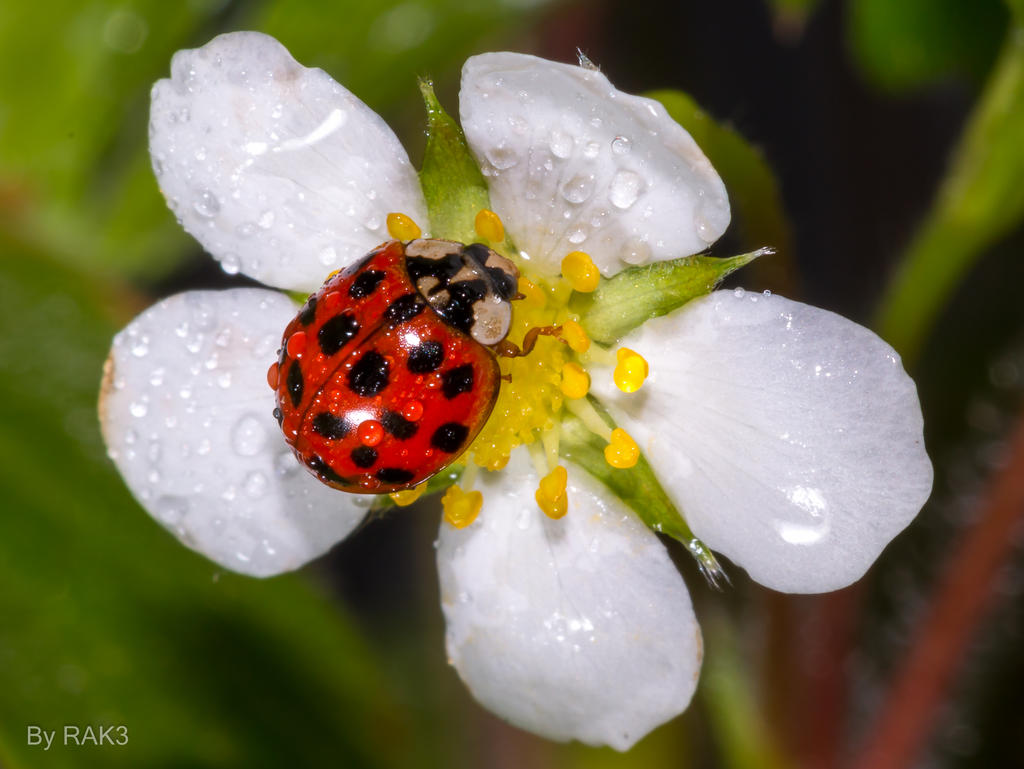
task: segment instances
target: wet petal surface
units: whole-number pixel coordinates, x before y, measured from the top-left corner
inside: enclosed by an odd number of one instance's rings
[[[302,67],[278,41],[257,31],[221,35],[200,49],[178,51],[171,62],[172,77],[154,85],[150,119],[150,147],[154,169],[164,196],[181,223],[229,272],[241,272],[267,284],[292,290],[312,291],[330,271],[347,266],[389,237],[384,223],[389,212],[404,212],[426,227],[425,206],[415,172],[395,135],[373,111],[321,70]]]
[[[471,57],[463,68],[460,112],[466,137],[488,181],[494,206],[517,244],[543,274],[557,275],[562,258],[576,249],[589,253],[605,276],[629,266],[701,252],[725,231],[731,214],[723,182],[687,132],[669,117],[660,103],[616,90],[600,72],[514,53],[494,53]]]
[[[756,581],[786,592],[824,592],[856,582],[892,538],[913,520],[930,493],[933,469],[924,449],[921,412],[914,383],[905,373],[898,355],[871,331],[830,312],[778,297],[736,291],[716,291],[669,315],[649,322],[620,342],[647,357],[651,375],[639,391],[627,396],[611,384],[611,371],[593,371],[594,391],[641,446],[654,470],[698,537],[746,569]]]
[[[684,710],[694,692],[702,654],[701,639],[685,585],[656,536],[585,473],[569,465],[569,509],[566,517],[553,521],[540,511],[532,497],[538,481],[521,449],[503,472],[487,473],[478,484],[484,495],[484,507],[476,522],[460,531],[442,522],[438,560],[449,658],[478,701],[513,724],[546,737],[627,749],[650,730]]]
[[[116,336],[112,346],[100,402],[101,427],[110,454],[133,494],[147,511],[183,543],[229,569],[261,577],[298,568],[346,536],[365,515],[368,498],[342,494],[323,485],[297,463],[273,416],[274,398],[265,377],[279,344],[281,331],[297,309],[283,294],[259,289],[236,289],[222,292],[192,292],[172,296],[145,311]]]

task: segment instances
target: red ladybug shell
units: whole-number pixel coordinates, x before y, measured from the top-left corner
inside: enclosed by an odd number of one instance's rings
[[[406,244],[393,240],[372,251],[363,261],[330,278],[308,301],[284,332],[279,358],[267,375],[277,394],[276,416],[298,459],[325,483],[350,493],[385,493],[412,487],[446,467],[470,445],[490,414],[498,393],[500,372],[493,351],[444,318],[418,288],[407,267]],[[448,241],[413,241],[433,245]]]

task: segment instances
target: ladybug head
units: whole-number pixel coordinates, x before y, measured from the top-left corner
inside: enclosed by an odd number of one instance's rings
[[[507,336],[511,322],[511,301],[517,294],[519,272],[512,262],[480,243],[466,245],[453,241],[434,239],[416,239],[406,245],[406,262],[410,276],[420,293],[447,323],[469,334],[479,343],[489,346],[497,345]]]

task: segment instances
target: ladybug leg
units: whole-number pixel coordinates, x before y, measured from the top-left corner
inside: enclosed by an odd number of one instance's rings
[[[559,324],[558,326],[544,326],[531,328],[526,334],[524,338],[522,348],[507,340],[503,340],[496,346],[495,351],[499,356],[506,357],[522,357],[527,355],[532,351],[536,344],[537,338],[542,335],[560,338],[562,328]]]

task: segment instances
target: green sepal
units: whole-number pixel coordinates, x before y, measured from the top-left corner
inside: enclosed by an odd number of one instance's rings
[[[419,175],[430,221],[430,233],[432,237],[454,240],[463,243],[471,243],[478,240],[474,224],[476,214],[482,209],[490,209],[488,189],[484,178],[468,147],[463,131],[456,121],[447,114],[437,99],[431,81],[422,78],[419,82],[428,118],[427,140],[423,162]]]
[[[726,258],[694,256],[630,268],[607,280],[602,280],[594,293],[574,293],[569,305],[570,311],[579,315],[581,324],[592,339],[603,344],[612,344],[628,332],[648,320],[668,313],[693,299],[711,292],[726,276],[764,254],[773,253],[771,249],[764,248],[753,252]]]
[[[729,583],[728,577],[713,554],[693,533],[658,481],[650,465],[642,454],[634,467],[626,469],[613,468],[606,461],[604,455],[605,442],[586,427],[581,420],[568,413],[563,413],[559,442],[559,452],[562,457],[575,463],[604,485],[634,512],[653,531],[665,534],[681,542],[695,559],[701,571],[711,586],[719,590]],[[603,411],[599,403],[591,398],[591,402],[599,411]]]

